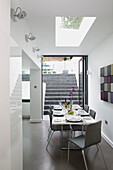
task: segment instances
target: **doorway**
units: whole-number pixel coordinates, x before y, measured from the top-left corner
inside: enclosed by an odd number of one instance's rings
[[[80,104],[83,108],[85,103],[86,105],[88,102],[88,80],[87,76],[88,62],[88,56],[77,55],[71,56],[73,55],[69,55],[61,56],[63,55],[58,56],[54,56],[48,55],[50,56],[44,55],[42,61],[42,73],[43,93],[43,112],[44,114],[48,114],[48,109],[50,105],[57,105],[61,102],[64,103],[65,99],[69,102],[69,94],[73,87],[75,88],[75,92],[73,94],[73,100],[74,104]]]

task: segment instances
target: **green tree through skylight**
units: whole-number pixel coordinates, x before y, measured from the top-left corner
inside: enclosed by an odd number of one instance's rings
[[[61,17],[61,26],[62,28],[73,29],[79,29],[80,26],[83,19],[83,17]]]

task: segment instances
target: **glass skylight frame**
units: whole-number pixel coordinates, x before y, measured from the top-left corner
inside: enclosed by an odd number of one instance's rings
[[[55,36],[55,43],[56,47],[79,47],[83,40],[93,24],[96,19],[96,17],[84,17],[80,26],[79,29],[71,29],[61,28],[61,17],[56,17],[55,20],[56,24],[55,27],[56,25]]]

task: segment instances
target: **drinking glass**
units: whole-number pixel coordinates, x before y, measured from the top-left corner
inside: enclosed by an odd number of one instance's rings
[[[63,107],[62,102],[59,102],[59,104],[61,107],[62,109]]]

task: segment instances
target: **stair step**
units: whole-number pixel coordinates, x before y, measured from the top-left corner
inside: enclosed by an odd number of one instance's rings
[[[61,76],[58,76],[54,77],[45,77],[47,78],[43,77],[43,81],[50,80],[72,80],[70,79],[76,80],[76,77],[75,76],[71,76],[69,77],[65,76],[59,77]]]
[[[71,89],[73,88],[71,87],[77,88],[77,85],[75,84],[46,84],[46,88],[53,87],[51,88],[55,87],[62,88],[67,87]]]
[[[69,96],[69,92],[64,92],[66,93],[60,92],[62,93],[55,92],[53,93],[46,93],[45,96]],[[73,92],[73,96],[75,96],[79,95],[79,92],[75,92],[74,94]],[[80,93],[81,95],[83,94],[81,93]]]
[[[47,100],[51,100],[49,99],[53,100],[57,100],[60,99],[61,100],[65,100],[65,98],[68,99],[70,97],[68,96],[46,96],[45,99]],[[77,96],[73,96],[73,100],[75,100],[79,98],[79,95],[75,95]]]
[[[75,74],[45,74],[42,76],[46,77],[50,77],[49,76],[51,77],[62,76],[60,77],[65,76],[71,77],[69,76],[75,76]]]
[[[77,81],[78,80],[71,78],[73,79],[59,79],[61,80],[57,79],[54,79],[54,82],[56,83],[63,82],[61,83],[66,82],[64,83],[71,82],[76,83]],[[52,81],[53,83],[53,79],[49,79],[50,84]],[[48,78],[47,80],[43,80],[44,82],[48,82]]]
[[[72,77],[66,78],[67,77],[63,78],[65,77],[61,78],[52,78],[42,79],[44,83],[45,82],[50,81],[51,83],[54,79],[56,82],[64,82],[62,81],[69,82],[67,81],[71,82],[69,81],[77,82],[76,78],[70,78]]]
[[[59,93],[65,92],[68,93],[73,89],[46,89],[46,93],[49,93],[47,94],[52,93],[56,93],[54,92]],[[82,92],[82,90],[75,89],[76,92]]]
[[[69,102],[70,101],[68,97],[58,97],[56,98],[57,97],[50,98],[52,97],[48,98],[45,98],[45,102],[54,101],[60,101],[64,103],[65,102],[65,98],[66,98],[67,102]],[[79,100],[80,99],[81,101],[82,97],[83,96],[79,97],[80,96],[76,97],[73,97],[73,101]]]
[[[66,89],[68,89],[70,92],[72,89],[72,88],[67,86],[63,86],[59,87],[58,86],[54,86],[50,87],[52,86],[48,86],[46,87],[47,91],[49,89],[63,89],[61,90]],[[75,90],[77,89],[76,87]]]
[[[55,104],[47,104],[44,106],[44,110],[49,110],[49,107],[53,105],[54,106],[55,105],[59,105],[59,102],[58,104],[54,103]],[[74,104],[80,104],[78,103],[80,102],[81,105],[82,102],[81,101],[77,102],[75,101],[74,100]]]
[[[73,81],[74,82],[70,81],[54,81],[48,82],[47,80],[46,84],[48,85],[49,84],[54,84],[52,85],[56,84],[60,85],[58,84],[62,85],[60,84],[69,85],[77,85],[77,82]]]
[[[65,101],[61,100],[46,100],[45,103],[45,105],[49,104],[51,105],[54,104],[52,105],[56,104],[59,105],[59,102],[62,102],[64,105]],[[77,99],[73,101],[74,103],[75,104],[79,103],[79,99]],[[66,101],[69,102],[69,100]]]

